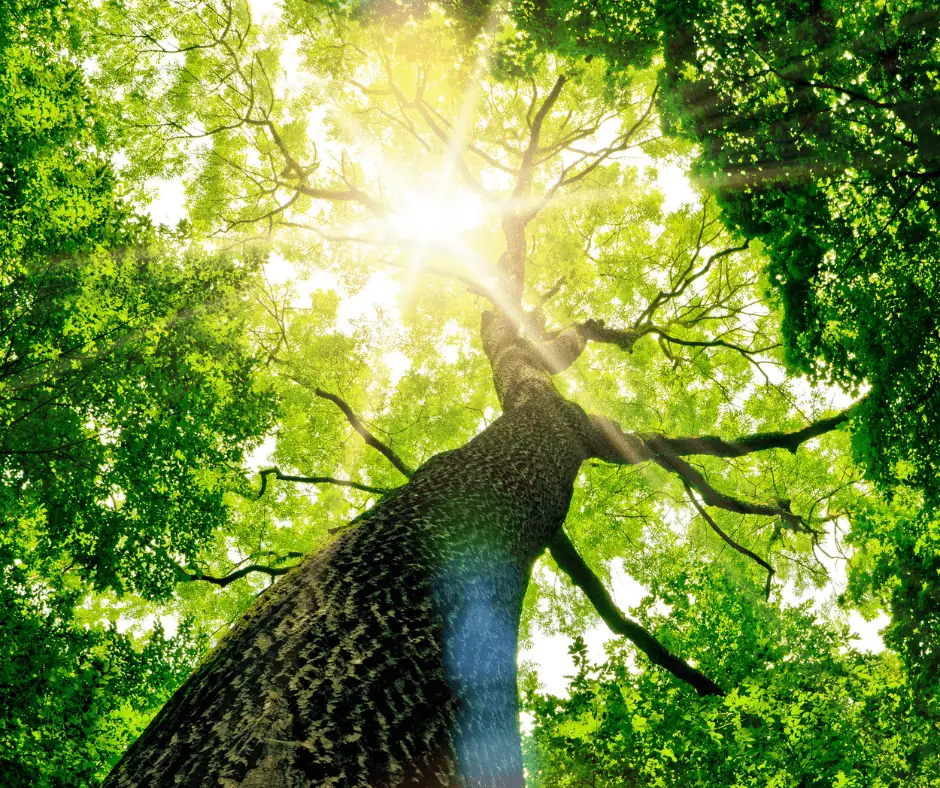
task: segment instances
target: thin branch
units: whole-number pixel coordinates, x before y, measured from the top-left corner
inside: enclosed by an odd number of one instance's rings
[[[625,616],[617,607],[601,580],[593,573],[563,530],[559,530],[549,545],[550,552],[559,567],[577,587],[581,588],[601,617],[612,631],[627,638],[655,664],[666,669],[676,677],[692,686],[700,696],[716,695],[723,696],[724,692],[720,687],[686,662],[670,652],[650,633],[639,624]]]
[[[174,563],[178,582],[187,582],[204,581],[223,588],[236,581],[252,573],[261,573],[274,577],[286,574],[297,565],[281,567],[254,564],[250,564],[221,577],[207,575],[199,571],[185,568],[178,564]],[[290,552],[281,557],[285,559],[290,558],[303,557],[304,553]]]
[[[708,273],[716,262],[735,253],[746,250],[749,245],[749,240],[737,247],[728,247],[710,256],[698,271],[693,270],[698,258],[705,246],[716,238],[717,234],[708,239],[704,239],[705,231],[717,222],[717,218],[708,219],[707,210],[703,206],[702,215],[702,221],[695,244],[694,250],[688,265],[679,278],[678,283],[673,290],[659,292],[637,319],[634,328],[639,328],[641,324],[649,323],[657,309],[667,301],[674,300],[681,297],[692,283]]]
[[[700,493],[706,504],[740,514],[748,514],[777,517],[790,529],[797,532],[810,533],[814,532],[802,519],[791,511],[789,501],[779,501],[777,505],[754,503],[730,496],[715,489],[705,478],[703,474],[689,463],[677,457],[660,457],[652,457],[655,462],[665,469],[678,475],[683,481],[684,485],[693,487]]]
[[[273,476],[278,480],[290,482],[310,484],[329,484],[351,488],[380,495],[384,495],[391,491],[389,488],[376,487],[349,480],[345,480],[327,476],[305,476],[285,474],[275,467],[260,470],[261,486],[256,498],[260,499],[264,494],[267,488],[269,476]]]
[[[721,347],[733,350],[747,357],[763,353],[780,347],[779,343],[753,349],[747,349],[721,339],[705,340],[692,340],[675,337],[670,335],[664,330],[655,326],[647,326],[646,332],[659,336],[663,341],[673,344],[689,347]]]
[[[765,589],[765,598],[769,600],[772,579],[776,571],[769,563],[738,543],[722,530],[697,499],[690,485],[687,482],[684,486],[688,497],[696,509],[706,522],[724,542],[737,552],[749,558],[767,571],[767,577]]]
[[[366,444],[377,450],[384,456],[406,477],[410,477],[413,472],[401,459],[390,446],[377,438],[356,415],[348,404],[342,398],[316,387],[313,394],[334,403],[343,413],[350,424],[362,437]]]

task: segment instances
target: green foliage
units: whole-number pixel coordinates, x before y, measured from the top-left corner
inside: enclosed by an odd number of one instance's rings
[[[192,667],[203,643],[185,626],[169,641],[158,630],[142,640],[116,630],[117,614],[105,601],[130,590],[155,599],[170,594],[176,561],[189,559],[228,518],[223,494],[247,444],[267,428],[272,398],[254,380],[256,360],[247,343],[240,287],[254,264],[251,256],[213,253],[187,241],[183,233],[161,237],[135,211],[109,161],[115,142],[81,68],[83,14],[70,4],[11,2],[0,7],[0,520],[0,569],[3,599],[0,605],[0,706],[4,785],[73,786],[94,784]]]
[[[894,490],[889,501],[873,497],[859,502],[855,518],[852,539],[859,549],[848,592],[854,603],[861,604],[884,601],[891,611],[892,619],[884,634],[885,641],[902,656],[923,713],[940,720],[940,647],[940,527],[935,510],[924,506],[923,496],[908,488],[900,487]]]
[[[11,556],[10,545],[3,544],[0,595],[0,646],[4,657],[0,667],[0,765],[4,786],[11,788],[51,788],[94,785],[101,780],[170,694],[188,676],[206,644],[185,625],[175,637],[167,640],[159,624],[143,639],[119,633],[115,622],[104,625],[82,614],[80,589],[68,577],[55,585]]]
[[[604,57],[611,74],[623,69],[638,70],[648,67],[654,57],[658,53],[660,34],[656,26],[648,23],[655,17],[655,3],[645,0],[586,2],[582,0],[550,0],[546,3],[535,0],[524,0],[511,6],[511,14],[539,50],[556,51],[568,57]]]
[[[664,3],[660,11],[666,53],[664,110],[673,130],[701,144],[698,175],[718,195],[729,223],[747,236],[762,239],[768,251],[769,280],[784,305],[783,333],[790,363],[815,378],[872,389],[856,429],[855,451],[876,480],[916,482],[934,494],[938,467],[932,426],[940,415],[938,352],[938,214],[937,169],[940,164],[940,135],[936,123],[940,97],[940,40],[936,7],[921,3],[844,5],[825,2],[770,4],[749,1],[734,3]]]
[[[812,613],[807,605],[782,609],[755,601],[752,588],[714,567],[700,567],[662,579],[656,597],[648,597],[634,612],[668,642],[679,643],[700,668],[731,689],[724,698],[697,698],[691,690],[634,661],[626,649],[615,643],[603,665],[590,665],[582,641],[575,640],[572,649],[576,667],[567,698],[541,696],[531,685],[525,696],[536,726],[527,743],[527,763],[532,785],[665,786],[931,786],[940,778],[936,724],[916,713],[916,696],[892,654],[866,655],[851,649],[844,624]],[[669,616],[648,613],[654,600],[673,606]]]

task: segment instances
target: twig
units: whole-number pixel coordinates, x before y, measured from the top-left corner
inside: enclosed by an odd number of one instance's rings
[[[696,498],[691,487],[687,482],[684,486],[689,498],[701,516],[726,544],[739,553],[751,559],[766,570],[768,574],[765,589],[765,598],[769,600],[772,579],[776,570],[767,562],[748,549],[739,544],[723,531]]]

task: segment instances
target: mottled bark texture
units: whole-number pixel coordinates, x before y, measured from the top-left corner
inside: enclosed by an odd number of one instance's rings
[[[553,387],[545,358],[556,349],[537,350],[501,315],[484,319],[483,338],[505,414],[464,447],[432,458],[401,487],[267,591],[171,700],[110,775],[107,788],[178,786],[246,786],[272,788],[300,786],[522,786],[516,669],[518,621],[531,567],[563,523],[579,466],[592,452],[592,425],[580,408],[564,400]]]

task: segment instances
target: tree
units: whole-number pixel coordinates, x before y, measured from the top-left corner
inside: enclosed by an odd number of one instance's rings
[[[785,303],[784,334],[791,363],[816,378],[871,387],[855,447],[875,480],[912,482],[932,492],[937,476],[930,426],[936,414],[934,344],[937,318],[933,290],[936,273],[937,166],[940,159],[940,132],[935,121],[940,93],[940,78],[935,67],[939,43],[937,10],[917,3],[849,9],[818,2],[792,4],[785,9],[744,2],[732,8],[704,5],[694,10],[680,3],[663,11],[663,26],[668,41],[665,77],[673,104],[673,128],[703,144],[699,172],[717,194],[730,224],[746,236],[763,240],[768,250],[770,281]]]
[[[631,25],[635,46],[600,41],[587,56],[499,13],[478,15],[469,30],[440,9],[378,8],[352,18],[339,8],[296,2],[262,24],[239,2],[187,10],[163,3],[104,9],[111,66],[103,70],[102,90],[121,85],[127,98],[129,176],[168,169],[187,173],[191,220],[201,234],[263,250],[272,267],[285,259],[333,286],[304,293],[270,280],[258,286],[254,347],[264,358],[281,407],[274,461],[253,488],[243,484],[232,529],[206,544],[196,566],[177,567],[184,589],[230,587],[247,600],[259,589],[251,578],[281,575],[292,555],[316,549],[256,601],[167,705],[114,771],[107,784],[402,784],[520,785],[523,780],[517,721],[516,650],[520,619],[538,614],[532,566],[545,550],[616,632],[628,637],[657,668],[644,674],[671,687],[682,703],[715,709],[741,678],[741,665],[719,660],[694,666],[688,657],[715,629],[686,644],[659,621],[633,622],[618,611],[599,576],[614,555],[645,584],[708,558],[742,578],[754,607],[789,583],[819,582],[824,573],[814,559],[866,490],[841,431],[855,411],[826,409],[823,391],[799,401],[798,378],[783,371],[776,306],[763,295],[764,256],[725,227],[723,215],[708,196],[667,211],[649,182],[683,151],[658,133],[655,45],[642,25]],[[398,322],[394,301],[375,320],[343,318],[335,293],[394,287],[382,269],[404,269],[408,289]],[[547,615],[566,628],[588,608],[567,594]],[[316,485],[312,499],[281,483]],[[709,611],[723,604],[702,595]]]

